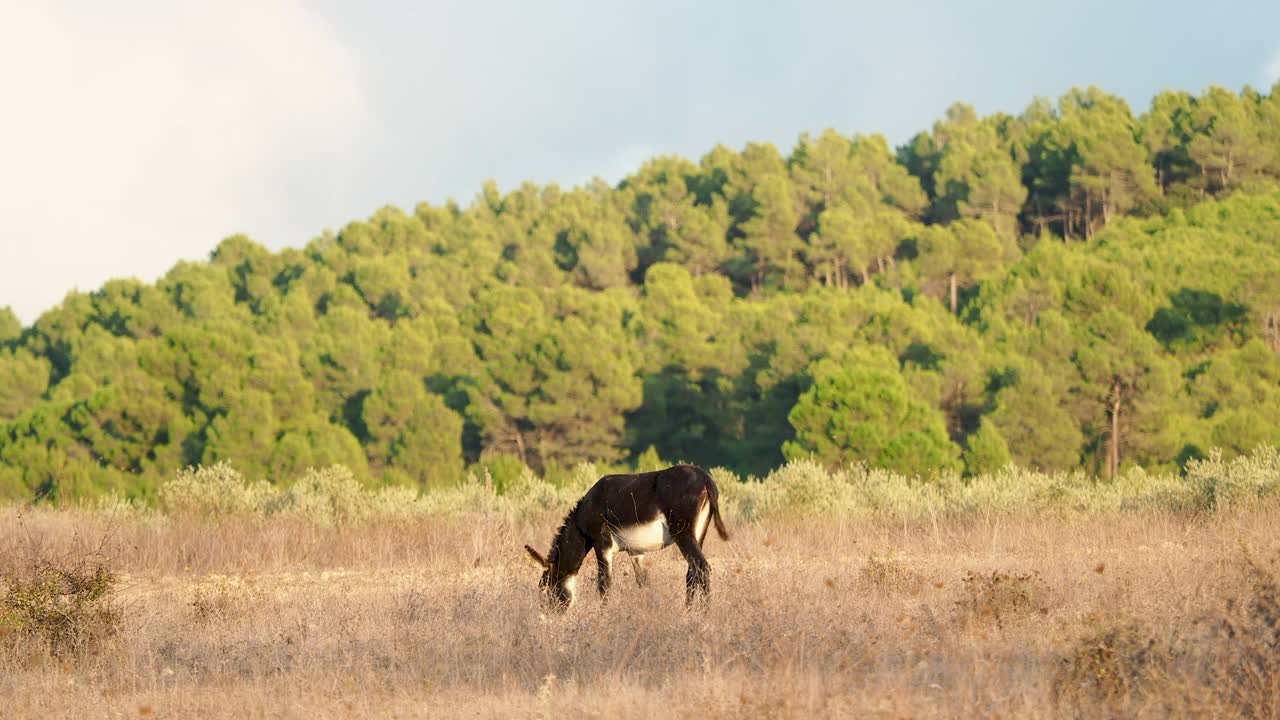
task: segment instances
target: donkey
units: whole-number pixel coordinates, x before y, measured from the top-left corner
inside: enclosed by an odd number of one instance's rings
[[[594,551],[597,563],[597,585],[602,598],[606,598],[611,582],[613,557],[619,549],[629,554],[635,565],[637,585],[644,587],[647,577],[642,562],[644,554],[675,544],[689,564],[686,579],[686,602],[691,605],[699,592],[705,600],[710,591],[710,567],[701,550],[709,525],[713,522],[720,537],[728,541],[729,536],[719,513],[717,487],[707,472],[693,465],[678,465],[659,471],[604,476],[585,494],[565,517],[545,558],[527,544],[524,549],[544,569],[539,585],[555,609],[565,610],[575,602],[577,574],[589,551]]]

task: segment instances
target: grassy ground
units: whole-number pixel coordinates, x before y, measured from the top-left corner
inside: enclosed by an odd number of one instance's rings
[[[0,632],[0,717],[471,717],[730,718],[834,716],[882,717],[1269,716],[1280,714],[1280,594],[1270,576],[1280,555],[1280,503],[1215,515],[1144,511],[1081,517],[1011,514],[912,522],[761,520],[728,517],[733,541],[706,540],[713,571],[713,598],[706,611],[685,611],[682,562],[675,548],[650,556],[651,585],[641,591],[622,562],[608,605],[594,595],[594,568],[584,568],[581,602],[564,616],[548,615],[538,604],[535,569],[520,550],[525,541],[545,549],[556,518],[530,523],[482,517],[328,529],[277,518],[175,520],[161,516],[117,521],[76,511],[0,511],[0,569],[13,583],[36,558],[108,558],[120,581],[111,603],[116,630],[54,655],[30,628],[12,622]]]

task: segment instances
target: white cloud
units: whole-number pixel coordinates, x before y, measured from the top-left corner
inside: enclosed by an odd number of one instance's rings
[[[1280,48],[1277,48],[1272,54],[1271,58],[1265,69],[1265,79],[1268,87],[1275,83],[1280,82]]]
[[[108,278],[135,275],[149,282],[180,258],[202,258],[226,234],[245,232],[272,248],[301,244],[325,227],[368,214],[386,202],[410,208],[419,201],[470,200],[487,177],[509,190],[525,180],[573,185],[600,176],[614,183],[654,154],[679,152],[694,160],[719,142],[738,148],[747,140],[775,142],[786,152],[801,131],[884,132],[896,142],[927,126],[954,100],[968,101],[983,111],[1019,112],[1035,95],[1054,96],[1073,84],[1098,83],[1141,107],[1162,87],[1237,86],[1263,73],[1280,80],[1280,50],[1260,69],[1257,48],[1272,47],[1273,37],[1249,40],[1243,62],[1188,52],[1178,33],[1149,34],[1137,48],[1130,32],[1103,32],[1084,61],[1041,52],[1039,29],[1062,20],[1047,10],[958,12],[935,0],[865,6],[821,1],[789,5],[673,2],[601,4],[580,0],[538,4],[509,0],[356,4],[337,0],[230,0],[220,3],[175,3],[162,0],[0,2],[0,306],[12,305],[28,323],[73,287],[91,291]],[[1230,37],[1234,15],[1206,12],[1189,21],[1206,37]],[[1075,13],[1062,34],[1083,33],[1092,11]],[[1144,0],[1125,11],[1141,18],[1158,8],[1156,0]],[[1102,0],[1086,0],[1085,6],[1111,11]]]
[[[0,306],[11,305],[25,322],[61,299],[70,286],[89,291],[111,277],[138,276],[151,281],[181,258],[201,258],[224,236],[242,230],[274,246],[306,240],[297,233],[317,229],[319,219],[288,212],[322,204],[341,193],[366,122],[354,57],[323,22],[298,3],[245,1],[204,4],[156,2],[102,7],[41,3],[15,4],[0,15],[0,218]]]

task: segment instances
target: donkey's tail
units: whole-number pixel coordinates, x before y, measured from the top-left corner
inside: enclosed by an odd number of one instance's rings
[[[709,499],[712,519],[718,534],[722,540],[728,541],[730,536],[721,517],[718,505],[718,490],[713,483],[709,483],[710,488]]]

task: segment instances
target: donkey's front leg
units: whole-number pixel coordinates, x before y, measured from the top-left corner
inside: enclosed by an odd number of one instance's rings
[[[605,547],[598,545],[595,548],[597,563],[597,582],[599,592],[602,598],[606,598],[611,584],[611,580],[612,558],[615,551],[612,545]]]

